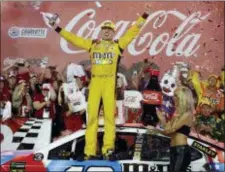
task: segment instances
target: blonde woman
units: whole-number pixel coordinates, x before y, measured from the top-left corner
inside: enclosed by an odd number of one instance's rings
[[[190,132],[190,128],[191,128],[194,122],[194,114],[195,112],[193,96],[191,91],[189,88],[181,86],[176,89],[174,94],[174,98],[176,111],[174,117],[167,123],[165,123],[165,121],[161,111],[157,110],[157,114],[161,123],[164,127],[164,130],[157,129],[151,126],[147,126],[147,127],[150,131],[151,132],[158,132],[162,134],[167,135],[171,137],[171,141],[170,146],[171,144],[170,153],[170,171],[173,172],[181,172],[186,171],[186,170],[189,165],[191,161],[191,156],[187,142],[187,139]]]

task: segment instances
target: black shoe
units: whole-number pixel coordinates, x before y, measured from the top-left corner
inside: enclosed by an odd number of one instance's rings
[[[108,150],[110,151],[107,151],[107,153],[103,155],[103,158],[104,160],[115,161],[117,160],[117,158],[115,154],[112,150]]]

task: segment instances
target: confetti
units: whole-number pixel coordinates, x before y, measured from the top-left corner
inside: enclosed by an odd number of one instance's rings
[[[212,52],[212,50],[209,50],[208,53]]]
[[[209,22],[214,22],[212,20],[208,19]]]
[[[95,3],[98,8],[101,8],[102,6],[100,2],[96,1]]]
[[[219,41],[216,39],[214,39],[214,41]]]
[[[221,25],[216,26],[219,28],[220,26]]]
[[[173,37],[174,38],[179,34],[175,33]]]

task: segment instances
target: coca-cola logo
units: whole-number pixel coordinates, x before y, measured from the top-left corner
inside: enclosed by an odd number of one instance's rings
[[[142,29],[145,30],[152,25],[151,32],[143,32],[135,39],[128,45],[128,50],[129,54],[135,56],[143,54],[147,50],[151,57],[160,53],[164,50],[167,56],[183,56],[185,57],[196,56],[198,50],[200,46],[199,41],[201,34],[191,32],[191,29],[196,25],[205,20],[211,14],[209,13],[203,16],[200,11],[194,12],[188,16],[176,10],[169,10],[167,11],[161,10],[151,13]],[[95,9],[90,8],[85,10],[78,14],[69,22],[65,28],[66,30],[71,31],[77,24],[81,25],[76,34],[85,38],[96,39],[100,32],[100,24],[96,24],[96,21],[92,19],[95,17],[96,13]],[[174,31],[171,35],[168,31],[160,34],[156,37],[154,37],[153,31],[163,26],[169,17],[175,17],[181,21],[180,25]],[[116,33],[114,39],[117,39],[121,37],[133,23],[133,21],[127,21],[121,20],[116,22]],[[67,41],[62,38],[60,41],[60,45],[63,51],[69,54],[77,54],[85,52],[84,50],[69,49]],[[79,23],[84,20],[88,15],[89,20],[84,23]],[[84,33],[88,33],[85,36]]]
[[[159,100],[158,95],[157,93],[148,93],[150,94],[146,93],[142,96],[144,96],[144,99],[152,100],[156,100],[159,101],[158,98]]]

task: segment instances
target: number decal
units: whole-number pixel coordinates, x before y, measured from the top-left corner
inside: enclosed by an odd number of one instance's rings
[[[114,172],[114,169],[110,167],[89,167],[84,171],[84,167],[74,166],[69,167],[66,171],[66,172]]]

